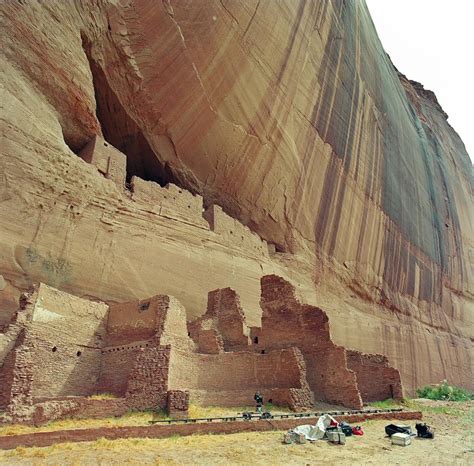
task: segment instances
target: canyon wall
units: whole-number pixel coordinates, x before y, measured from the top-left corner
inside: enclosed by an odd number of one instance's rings
[[[364,1],[314,1],[208,0],[204,1],[86,0],[79,2],[2,2],[2,66],[4,73],[0,170],[0,328],[8,322],[22,290],[39,281],[72,293],[113,303],[161,294],[177,296],[193,319],[206,311],[207,291],[231,286],[238,294],[249,325],[260,324],[260,277],[273,272],[290,280],[308,303],[324,308],[331,321],[331,338],[337,344],[367,353],[383,353],[400,372],[408,394],[422,384],[443,380],[473,388],[473,297],[474,291],[473,168],[462,142],[450,125],[434,94],[399,73],[383,50]],[[125,173],[105,157],[96,168],[87,146],[98,135],[127,156]],[[127,185],[116,180],[125,175]]]

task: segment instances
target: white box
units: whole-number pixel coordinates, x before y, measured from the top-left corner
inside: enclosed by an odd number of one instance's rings
[[[411,436],[408,434],[400,433],[396,433],[391,436],[392,442],[392,444],[397,445],[403,446],[407,446],[411,444]]]

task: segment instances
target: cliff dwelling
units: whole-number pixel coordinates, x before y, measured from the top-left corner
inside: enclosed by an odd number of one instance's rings
[[[367,411],[369,403],[415,396],[421,387],[446,381],[465,390],[474,390],[473,364],[474,252],[473,168],[465,146],[433,93],[399,72],[382,46],[364,0],[275,1],[117,1],[66,2],[0,1],[2,20],[2,136],[0,168],[0,423],[44,424],[57,419],[119,417],[131,410],[148,411],[182,421],[197,407],[231,408],[233,413],[250,409],[257,391],[279,409],[300,414],[320,409]]]
[[[185,309],[174,297],[159,295],[143,300],[110,305],[79,298],[42,284],[22,296],[20,309],[5,333],[9,338],[0,372],[0,408],[4,410],[3,421],[44,423],[67,417],[89,418],[121,415],[131,409],[164,409],[173,417],[185,417],[190,402],[200,405],[245,406],[258,389],[276,405],[289,407],[297,411],[311,409],[317,399],[354,409],[361,409],[364,402],[403,396],[399,372],[390,367],[386,357],[347,350],[331,342],[327,315],[319,308],[302,304],[296,299],[292,285],[275,274],[261,279],[262,326],[249,329],[237,294],[230,287],[209,292],[207,312],[197,320],[187,322]],[[93,399],[99,393],[113,394],[112,399]]]

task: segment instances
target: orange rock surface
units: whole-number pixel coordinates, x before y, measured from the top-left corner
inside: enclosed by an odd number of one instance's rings
[[[85,0],[81,2],[1,2],[3,95],[0,171],[0,326],[8,322],[20,292],[40,281],[77,295],[115,302],[169,293],[179,299],[193,318],[205,313],[208,290],[231,287],[238,293],[249,324],[260,323],[259,279],[274,272],[294,283],[305,301],[325,309],[331,321],[332,339],[338,344],[368,353],[383,353],[400,372],[408,394],[421,385],[447,378],[451,383],[473,388],[473,168],[462,142],[450,125],[434,94],[399,74],[384,51],[363,1],[207,1]],[[116,183],[117,170],[101,171],[77,156],[97,134],[127,156],[126,176],[133,192]],[[0,345],[9,343],[7,334],[0,334]]]

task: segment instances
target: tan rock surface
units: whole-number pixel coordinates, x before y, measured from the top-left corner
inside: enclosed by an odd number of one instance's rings
[[[249,325],[259,322],[259,278],[273,272],[292,280],[307,301],[324,309],[330,317],[334,342],[369,353],[384,353],[399,371],[409,392],[419,385],[448,378],[451,383],[473,387],[473,169],[461,140],[451,127],[433,95],[398,74],[381,47],[364,2],[224,1],[173,2],[87,0],[80,2],[2,2],[2,39],[4,80],[0,169],[0,271],[7,285],[0,293],[1,321],[7,321],[18,293],[39,280],[74,294],[115,302],[161,294],[176,295],[193,318],[205,312],[208,290],[231,287],[239,294]],[[214,203],[251,230],[239,228],[242,237],[237,242],[223,217],[222,230],[207,228],[196,210],[178,202],[175,211],[163,200],[127,192],[75,155],[98,133],[127,155],[127,175],[164,184],[170,182],[204,197],[203,209]],[[250,230],[277,247],[278,254],[267,254]]]

